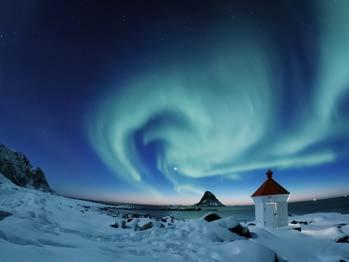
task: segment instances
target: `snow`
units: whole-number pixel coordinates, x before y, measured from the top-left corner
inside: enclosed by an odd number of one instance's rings
[[[223,218],[209,223],[203,219],[178,220],[168,217],[162,220],[146,217],[136,217],[125,223],[125,229],[120,227],[114,228],[110,226],[115,223],[121,225],[124,220],[122,214],[113,216],[100,210],[105,205],[84,201],[71,199],[31,189],[18,187],[0,175],[0,210],[13,213],[0,221],[0,262],[26,261],[162,261],[274,261],[275,253],[281,260],[288,261],[336,261],[349,259],[349,244],[334,242],[338,238],[348,234],[349,215],[334,213],[311,214],[292,218],[297,221],[308,221],[309,225],[299,224],[303,232],[294,231],[291,227],[270,229],[248,226],[255,237],[249,240],[231,232],[229,228],[236,226],[238,222],[232,217]],[[141,230],[138,229],[150,222],[154,225],[151,229]]]

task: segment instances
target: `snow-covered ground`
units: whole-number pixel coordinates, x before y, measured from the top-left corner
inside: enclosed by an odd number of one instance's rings
[[[231,232],[229,229],[237,224],[233,217],[226,218],[208,222],[202,219],[189,220],[157,219],[146,217],[123,216],[111,213],[102,205],[84,201],[70,199],[31,189],[18,187],[10,182],[0,174],[0,262],[17,261],[160,261],[275,261],[275,253],[280,261],[330,261],[349,260],[349,243],[335,243],[339,239],[349,234],[349,215],[334,213],[311,214],[290,218],[293,227],[301,227],[302,232],[297,231],[290,228],[274,229],[264,229],[249,225],[253,238],[247,239]],[[5,211],[13,215],[4,215]],[[296,224],[300,221],[306,223]],[[151,225],[149,230],[147,226]]]

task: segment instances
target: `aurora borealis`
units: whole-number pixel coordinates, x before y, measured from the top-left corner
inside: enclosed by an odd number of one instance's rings
[[[9,24],[9,29],[1,34],[1,49],[9,51],[1,63],[1,92],[5,98],[0,105],[1,112],[5,114],[0,133],[3,142],[34,156],[35,163],[42,166],[53,186],[64,194],[95,199],[143,203],[193,203],[206,190],[212,190],[224,203],[248,203],[250,195],[264,178],[265,169],[272,168],[278,181],[290,190],[293,200],[346,194],[349,187],[349,32],[349,1],[334,1],[278,2],[244,1],[232,3],[227,1],[152,2],[148,5],[139,1],[128,4],[85,2],[85,7],[75,4],[50,6],[41,1],[36,2],[35,8],[27,5],[22,8],[31,15],[25,17],[25,21],[47,21],[45,27],[32,23],[29,32],[24,32],[24,23]],[[29,44],[24,44],[19,39],[29,39]]]

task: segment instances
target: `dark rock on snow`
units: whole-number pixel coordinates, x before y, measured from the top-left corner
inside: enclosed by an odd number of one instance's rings
[[[121,221],[121,226],[120,227],[124,229],[129,228],[131,227],[126,226],[126,221]]]
[[[199,206],[212,207],[223,206],[223,204],[216,198],[214,194],[209,191],[206,191],[203,196],[199,202],[200,203],[195,204],[195,206]]]
[[[17,185],[23,187],[31,187],[45,191],[52,192],[47,181],[45,176],[43,172],[40,168],[33,168],[30,162],[24,154],[19,152],[14,151],[5,146],[0,144],[0,173],[1,173],[12,182]]]
[[[174,217],[172,216],[166,216],[160,219],[162,221],[160,222],[167,223],[173,223],[174,221]]]
[[[301,227],[294,227],[291,229],[301,232]]]
[[[342,227],[348,225],[345,223],[340,223],[342,224],[337,224],[337,228],[341,229]]]
[[[125,213],[116,217],[122,218],[121,219],[121,221],[115,222],[109,226],[115,228],[128,229],[132,229],[132,227],[134,231],[140,231],[147,230],[156,226],[161,227],[159,228],[164,228],[171,225],[170,221],[171,222],[174,222],[174,217],[170,216],[168,216],[161,218],[155,218],[148,214],[144,215],[141,215],[129,213]],[[138,218],[147,218],[154,219],[154,221],[150,221],[146,223],[141,226],[139,225]]]
[[[239,235],[240,236],[248,238],[251,238],[251,235],[249,229],[246,227],[244,227],[240,225],[237,226],[232,228],[229,228],[230,231]]]
[[[6,218],[7,217],[12,215],[12,213],[5,211],[1,211],[0,209],[0,221]]]
[[[147,230],[153,227],[153,223],[151,222],[149,222],[147,223],[137,229],[140,231]]]
[[[208,222],[211,222],[216,220],[221,219],[221,217],[214,213],[209,213],[207,214],[202,218]]]
[[[109,225],[114,228],[119,228],[119,225],[117,223],[113,223],[115,224]]]
[[[308,225],[308,222],[306,221],[299,221],[293,220],[289,223],[294,224],[299,224]]]
[[[342,237],[336,240],[337,243],[349,243],[349,236],[346,236]]]

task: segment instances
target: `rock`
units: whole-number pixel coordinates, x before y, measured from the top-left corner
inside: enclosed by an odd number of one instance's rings
[[[32,170],[32,183],[34,187],[34,188],[39,189],[50,192],[51,190],[49,186],[45,176],[43,172],[40,168],[37,168]]]
[[[237,234],[237,235],[248,238],[251,238],[251,235],[249,229],[246,227],[244,227],[240,225],[237,226],[232,228],[229,228],[230,231]]]
[[[149,222],[147,223],[140,227],[139,226],[137,231],[142,231],[147,230],[153,227],[153,223],[151,222]]]
[[[349,243],[349,236],[346,236],[342,237],[336,240],[336,243]]]
[[[115,222],[114,224],[110,225],[111,227],[115,228],[119,228],[119,225]]]
[[[124,229],[131,228],[127,226],[126,225],[126,221],[121,221],[121,223],[120,227]]]
[[[25,187],[30,187],[48,192],[52,192],[47,181],[45,176],[43,172],[40,168],[33,168],[30,162],[27,158],[23,153],[16,152],[10,149],[4,145],[0,145],[0,173],[1,173],[12,182],[18,186]]]
[[[345,223],[340,223],[342,224],[337,224],[337,228],[341,229],[342,227],[348,225]]]
[[[0,221],[6,218],[7,217],[12,215],[12,213],[5,211],[1,211],[0,209]]]
[[[301,227],[292,227],[292,229],[297,231],[301,232]]]
[[[161,217],[161,221],[165,223],[169,223],[169,222],[173,223],[174,221],[174,217],[172,216],[166,216],[162,218]]]
[[[211,222],[216,220],[221,219],[221,217],[214,213],[209,213],[205,215],[204,215],[203,219],[207,221],[207,222]]]
[[[222,206],[224,205],[216,198],[214,194],[209,191],[206,191],[201,199],[195,206],[201,206],[210,207],[215,206],[213,207]]]
[[[301,224],[308,225],[308,222],[306,221],[299,221],[293,220],[289,223],[292,224]]]

